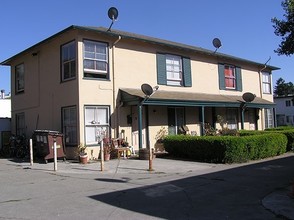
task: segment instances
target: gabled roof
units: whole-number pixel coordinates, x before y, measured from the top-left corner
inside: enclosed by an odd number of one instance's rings
[[[183,92],[171,91],[157,90],[152,96],[148,98],[144,101],[144,105],[157,105],[180,106],[196,106],[231,107],[240,107],[241,104],[245,102],[242,97],[243,96],[214,94],[198,93]],[[121,100],[124,105],[137,105],[145,99],[145,94],[139,89],[124,88],[120,88]],[[275,104],[274,103],[256,96],[252,102],[246,104],[247,107],[258,108],[273,108]]]
[[[118,30],[114,30],[108,31],[108,29],[104,27],[79,26],[78,26],[73,25],[44,40],[23,51],[8,59],[0,63],[2,65],[9,65],[11,61],[16,57],[33,49],[62,34],[73,29],[88,31],[92,31],[100,34],[109,36],[113,37],[117,37],[119,36],[123,39],[129,39],[163,46],[196,53],[216,57],[223,60],[223,62],[227,61],[227,62],[231,61],[232,62],[236,61],[239,62],[249,64],[256,66],[261,69],[264,68],[265,64],[260,63],[245,59],[221,53],[215,53],[214,51],[205,49],[202,48],[175,42],[161,39],[132,33]],[[266,66],[270,70],[277,70],[281,68],[273,66]]]

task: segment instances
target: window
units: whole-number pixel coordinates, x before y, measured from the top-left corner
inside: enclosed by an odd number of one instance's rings
[[[289,124],[291,123],[291,119],[290,116],[286,116],[286,123]]]
[[[86,145],[92,145],[96,144],[101,141],[104,137],[109,137],[109,107],[105,106],[86,106],[85,109],[85,131]]]
[[[291,101],[290,100],[286,100],[285,102],[286,106],[287,107],[291,106]]]
[[[238,114],[238,110],[234,108],[228,108],[226,113],[227,125],[228,129],[238,129],[237,118]]]
[[[25,75],[24,68],[24,64],[20,64],[15,67],[15,89],[16,93],[24,92],[24,73]]]
[[[225,79],[225,84],[226,88],[231,89],[235,89],[236,87],[236,82],[235,71],[235,67],[229,65],[225,65],[224,69]]]
[[[274,126],[273,121],[273,113],[272,109],[265,109],[265,128],[272,128]]]
[[[271,94],[271,78],[270,73],[263,72],[262,75],[263,89],[263,93],[270,94]]]
[[[185,112],[183,107],[171,107],[169,108],[168,109],[168,131],[169,135],[180,134],[182,133],[182,126],[186,125],[185,124]]]
[[[85,40],[84,43],[84,77],[97,78],[107,79],[109,78],[108,67],[108,46],[106,43],[91,41]]]
[[[182,84],[182,66],[181,57],[172,55],[166,55],[166,62],[167,80],[167,84],[170,85],[176,85],[181,86]]]
[[[277,119],[277,126],[284,126],[285,124],[285,115],[278,114],[276,115]],[[293,119],[294,121],[294,118]]]
[[[192,85],[191,72],[191,62],[189,58],[187,58],[175,55],[165,54],[157,54],[157,80],[159,85],[182,86],[187,87],[191,87]]]
[[[240,67],[236,67],[232,65],[224,64],[220,64],[218,65],[219,81],[219,88],[222,90],[231,90],[242,91],[242,80],[241,69]]]
[[[19,113],[17,114],[16,115],[16,135],[21,135],[25,134],[25,114],[23,113]]]
[[[68,145],[76,145],[77,143],[77,114],[76,107],[74,106],[70,107],[66,107],[62,108],[62,118],[63,132],[65,139],[65,144]]]
[[[76,46],[74,41],[72,42],[71,42],[62,46],[61,48],[61,52],[62,74],[62,81],[64,81],[75,78],[76,76]]]

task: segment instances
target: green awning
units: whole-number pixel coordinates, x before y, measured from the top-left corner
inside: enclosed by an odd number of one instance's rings
[[[243,96],[239,96],[216,94],[195,93],[172,91],[165,91],[159,90],[154,93],[151,97],[145,99],[145,95],[140,89],[120,88],[120,97],[122,102],[124,106],[131,105],[137,105],[144,100],[143,105],[150,105],[173,106],[196,106],[219,107],[240,107],[241,103],[245,102],[242,97]],[[250,103],[246,103],[246,106],[252,108],[273,108],[276,104],[267,100],[255,96],[255,100]]]

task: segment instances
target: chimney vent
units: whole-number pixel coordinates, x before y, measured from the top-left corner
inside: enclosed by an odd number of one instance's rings
[[[3,88],[1,91],[1,96],[0,97],[1,99],[5,99],[5,90]]]

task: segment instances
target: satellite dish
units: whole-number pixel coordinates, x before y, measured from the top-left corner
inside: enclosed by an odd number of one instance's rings
[[[253,94],[249,92],[247,92],[243,94],[242,97],[245,102],[252,102],[255,98],[256,96]]]
[[[153,88],[148,84],[142,84],[141,87],[141,89],[145,95],[149,97],[153,92]]]
[[[108,12],[108,16],[112,21],[111,25],[110,26],[107,31],[111,31],[111,28],[114,22],[118,17],[118,10],[114,7],[110,7],[112,8],[109,8]]]
[[[118,15],[118,11],[115,7],[111,7],[110,9],[109,7],[108,13],[108,17],[113,21],[117,19]]]
[[[221,42],[219,38],[214,38],[212,42],[214,47],[217,49],[214,51],[214,53],[222,46]]]

